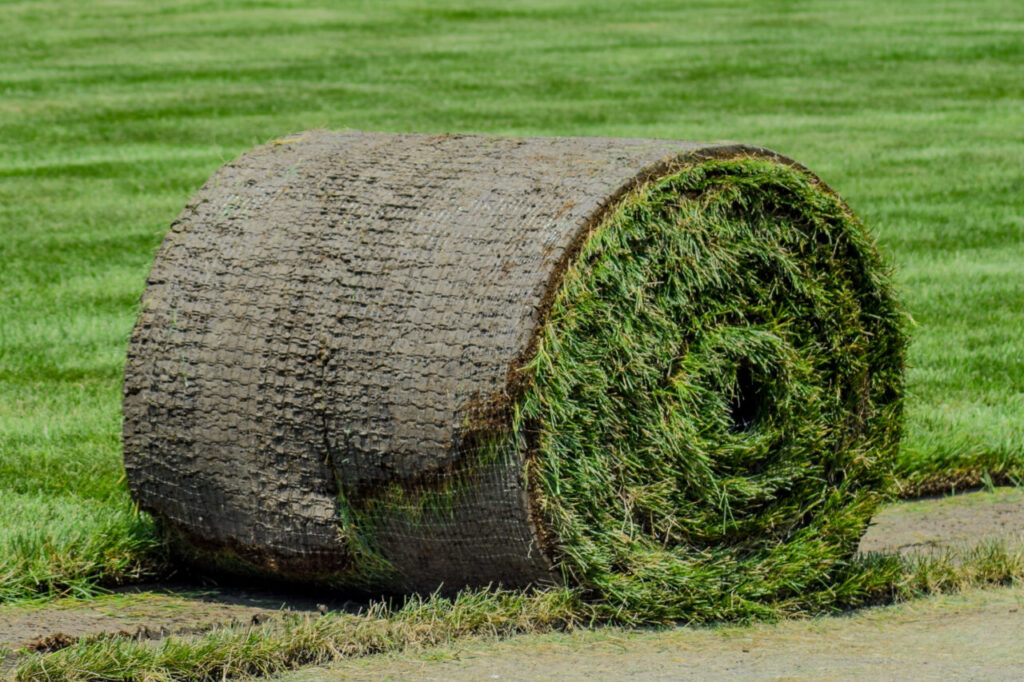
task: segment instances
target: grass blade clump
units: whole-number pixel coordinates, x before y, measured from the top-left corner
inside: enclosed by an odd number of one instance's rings
[[[138,512],[125,495],[117,503],[78,499],[70,496],[55,496],[45,499],[29,494],[0,492],[0,603],[57,595],[89,596],[108,586],[157,575],[163,571],[163,549],[151,518]]]
[[[609,615],[626,622],[717,619],[768,615],[772,604],[818,592],[832,594],[876,505],[890,493],[894,459],[902,427],[903,321],[873,243],[861,225],[828,189],[798,169],[761,159],[701,162],[634,190],[592,231],[562,281],[532,361],[525,366],[527,388],[517,409],[512,435],[529,451],[528,468],[550,549],[568,583],[582,585]]]

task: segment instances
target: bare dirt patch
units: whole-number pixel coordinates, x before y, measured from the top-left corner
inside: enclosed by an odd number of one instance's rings
[[[327,668],[305,669],[279,677],[277,682],[334,682],[342,680],[415,680],[447,682],[462,680],[581,680],[631,679],[654,680],[708,679],[725,680],[791,680],[882,679],[935,680],[962,679],[1019,680],[1024,666],[1024,587],[981,591],[974,590],[957,595],[925,599],[896,606],[867,609],[841,617],[827,617],[741,627],[685,627],[639,632],[610,628],[518,637],[500,642],[472,640],[437,650],[353,660]]]
[[[101,633],[140,640],[156,640],[174,634],[195,634],[228,624],[259,624],[286,612],[321,613],[330,610],[353,610],[358,606],[351,602],[326,601],[322,603],[310,597],[298,594],[219,587],[188,585],[150,585],[127,588],[119,592],[90,599],[63,599],[36,604],[0,606],[0,653],[5,645],[11,652],[19,650],[42,653],[53,651],[69,646],[82,637]]]
[[[1017,541],[1024,542],[1024,488],[997,488],[991,491],[980,491],[950,496],[929,498],[890,505],[877,514],[860,544],[860,552],[899,552],[903,554],[930,553],[971,546],[990,540]]]

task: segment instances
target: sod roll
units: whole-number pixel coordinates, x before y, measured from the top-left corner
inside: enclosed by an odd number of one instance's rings
[[[656,140],[402,135],[314,131],[270,142],[220,169],[195,196],[167,234],[152,269],[130,345],[124,385],[124,458],[130,488],[141,506],[162,521],[177,552],[190,562],[238,572],[385,591],[453,590],[464,586],[569,583],[599,600],[663,617],[692,617],[720,603],[757,604],[827,587],[851,556],[876,504],[887,493],[901,428],[903,353],[902,319],[872,239],[842,201],[806,168],[763,148]]]

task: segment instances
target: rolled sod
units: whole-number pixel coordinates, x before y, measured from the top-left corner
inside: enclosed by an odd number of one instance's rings
[[[655,140],[402,135],[314,131],[270,142],[218,170],[171,227],[152,268],[129,350],[124,389],[124,454],[129,485],[139,505],[159,518],[179,556],[203,568],[384,592],[455,590],[465,586],[569,584],[593,600],[649,618],[701,618],[835,587],[877,503],[889,493],[902,422],[904,321],[873,240],[836,193],[803,167],[764,148]]]

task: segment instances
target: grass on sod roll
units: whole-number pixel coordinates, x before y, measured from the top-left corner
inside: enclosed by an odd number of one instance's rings
[[[5,144],[0,159],[0,536],[0,599],[93,586],[155,567],[146,521],[131,515],[120,472],[120,380],[134,307],[161,236],[192,194],[217,167],[255,145],[291,132],[319,127],[401,131],[724,139],[762,144],[799,159],[828,181],[866,221],[895,265],[899,294],[917,323],[908,352],[907,431],[897,464],[905,495],[1024,476],[1024,337],[1019,333],[1024,255],[1024,169],[1020,162],[1024,138],[1024,8],[1018,0],[782,3],[747,0],[694,3],[523,0],[512,7],[479,0],[319,3],[276,0],[224,3],[163,0],[85,3],[55,0],[0,2],[0,124]]]
[[[178,680],[216,680],[272,673],[349,658],[441,645],[469,636],[496,638],[602,624],[630,624],[629,613],[585,603],[576,590],[557,589],[537,592],[466,591],[453,598],[412,598],[402,604],[375,604],[359,615],[331,613],[322,618],[288,615],[260,626],[231,626],[196,636],[172,636],[158,642],[140,642],[129,638],[105,635],[86,637],[57,652],[23,659],[13,674],[21,682],[113,680],[163,682]],[[767,603],[757,618],[805,617],[853,607],[890,603],[927,595],[954,593],[967,588],[1014,584],[1024,580],[1024,551],[997,543],[932,557],[904,558],[897,555],[872,555],[850,562],[838,576],[835,592],[822,602],[825,593],[794,594],[785,600]]]
[[[760,160],[703,162],[635,190],[591,233],[564,277],[534,358],[524,370],[530,384],[518,407],[513,437],[537,443],[533,466],[546,527],[550,528],[569,584],[580,584],[636,622],[749,616],[786,597],[832,589],[875,509],[892,486],[892,467],[902,429],[904,321],[871,238],[835,197],[799,170]]]

